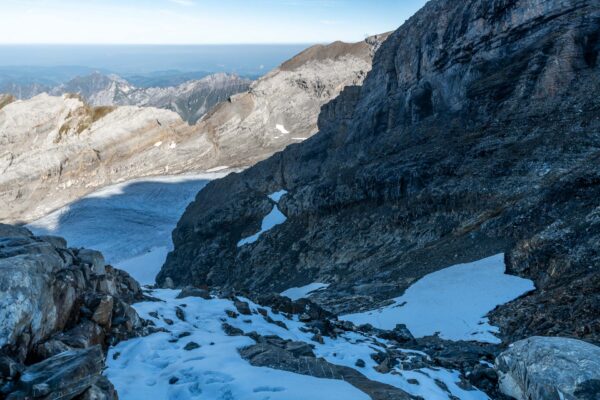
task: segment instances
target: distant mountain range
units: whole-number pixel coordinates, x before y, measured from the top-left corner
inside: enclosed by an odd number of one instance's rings
[[[360,85],[371,67],[373,54],[387,35],[381,35],[356,43],[336,43],[314,46],[295,56],[253,83],[234,75],[216,74],[176,86],[163,88],[140,88],[118,76],[93,73],[57,86],[48,93],[21,101],[12,96],[0,96],[0,221],[32,221],[96,189],[117,182],[147,176],[246,167],[266,158],[290,144],[305,140],[317,131],[317,117],[322,106],[337,96],[345,87]],[[218,103],[196,124],[191,126],[180,118],[193,122],[214,104]]]
[[[171,110],[176,112],[188,123],[195,124],[210,108],[234,94],[244,91],[249,87],[251,81],[232,74],[219,73],[205,76],[201,78],[184,82],[174,86],[158,87],[139,87],[118,75],[101,73],[97,71],[87,75],[76,77],[66,82],[52,87],[39,83],[6,83],[0,88],[0,92],[9,93],[19,99],[28,99],[44,92],[58,96],[69,93],[78,94],[91,106],[107,106],[126,105],[149,106]],[[177,81],[177,75],[164,75],[163,79]],[[142,82],[153,82],[148,78],[138,76],[135,81]],[[160,81],[160,75],[156,79]]]

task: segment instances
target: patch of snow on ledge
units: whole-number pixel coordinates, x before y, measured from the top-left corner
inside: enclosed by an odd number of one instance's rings
[[[240,247],[246,244],[253,243],[257,241],[261,234],[271,229],[275,226],[283,223],[288,219],[279,209],[275,204],[270,213],[265,216],[262,221],[260,231],[248,237],[242,239],[237,243],[237,247]],[[267,196],[276,203],[278,203],[283,195],[287,194],[287,191],[281,190]]]
[[[206,170],[206,172],[210,173],[225,170],[229,168],[229,166],[219,166]]]
[[[499,254],[470,263],[453,265],[425,276],[408,288],[403,295],[394,299],[394,304],[375,310],[342,316],[339,318],[359,324],[369,323],[379,329],[393,329],[396,324],[404,323],[416,338],[439,333],[440,337],[450,340],[472,340],[493,343],[500,343],[499,339],[493,334],[498,332],[498,328],[490,325],[486,314],[497,306],[510,301],[535,288],[531,280],[505,274],[504,254]]]
[[[301,287],[293,287],[286,290],[280,293],[281,295],[289,298],[294,301],[301,298],[305,298],[309,295],[316,291],[322,290],[328,287],[330,285],[328,284],[315,282]]]
[[[278,124],[276,124],[276,128],[280,133],[285,134],[289,134],[290,132],[285,129],[284,125]]]

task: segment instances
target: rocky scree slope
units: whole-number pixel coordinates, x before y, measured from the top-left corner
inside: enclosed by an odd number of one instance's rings
[[[249,169],[209,184],[186,210],[173,234],[174,247],[156,280],[162,285],[168,276],[177,285],[190,283],[239,288],[254,294],[276,292],[314,282],[331,284],[311,297],[335,313],[373,308],[402,293],[410,284],[426,274],[446,266],[504,252],[508,272],[533,279],[537,290],[492,312],[492,322],[500,326],[503,339],[511,341],[533,335],[563,335],[600,343],[600,280],[598,246],[600,239],[600,171],[597,167],[600,154],[600,59],[600,4],[589,0],[432,0],[387,39],[376,54],[373,67],[361,88],[348,87],[319,113],[319,133],[303,143],[294,145]],[[267,194],[287,189],[277,206],[288,220],[261,235],[256,242],[238,247],[239,240],[259,231],[262,218],[274,207]]]
[[[0,398],[14,399],[35,398],[70,399],[117,399],[114,388],[101,374],[107,349],[122,340],[152,332],[152,327],[139,317],[130,304],[145,298],[136,282],[126,273],[106,265],[101,253],[92,250],[68,248],[63,238],[48,236],[34,236],[27,229],[0,224]]]
[[[26,101],[17,101],[0,108],[0,222],[32,221],[100,187],[125,180],[154,175],[177,174],[190,171],[203,171],[218,167],[246,167],[273,154],[288,145],[316,133],[316,120],[321,106],[336,96],[345,86],[360,84],[371,66],[371,57],[384,36],[377,36],[355,44],[335,43],[328,46],[319,45],[307,50],[254,83],[248,92],[234,96],[215,108],[196,125],[189,126],[174,112],[154,108],[90,106],[77,96],[65,95],[58,97],[43,94]]]

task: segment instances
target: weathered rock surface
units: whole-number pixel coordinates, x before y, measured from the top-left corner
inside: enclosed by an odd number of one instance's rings
[[[311,298],[334,312],[371,308],[402,293],[413,281],[440,268],[505,252],[508,272],[534,279],[537,291],[493,312],[492,318],[506,339],[513,340],[539,334],[573,336],[600,343],[600,297],[598,244],[600,240],[600,170],[596,168],[600,145],[600,61],[600,3],[589,0],[433,0],[388,38],[376,54],[373,67],[361,88],[349,87],[320,111],[319,133],[303,143],[291,146],[244,172],[210,183],[187,209],[173,234],[175,246],[157,280],[162,284],[169,276],[178,287],[189,283],[235,288],[253,293],[277,292],[315,282],[330,283],[329,288],[315,293]],[[288,190],[277,205],[288,220],[261,235],[256,242],[238,247],[239,240],[258,231],[264,216],[274,207],[266,195],[282,189]]]
[[[85,349],[75,350],[63,352],[25,369],[20,378],[14,386],[14,391],[8,395],[7,399],[12,400],[34,398],[38,398],[58,400],[67,400],[72,399],[86,391],[98,381],[104,364],[104,356],[100,346],[96,346]]]
[[[259,343],[240,350],[240,355],[254,366],[266,367],[288,371],[300,374],[313,376],[319,378],[344,380],[366,393],[374,400],[401,400],[415,398],[405,392],[393,386],[370,380],[355,369],[330,363],[322,358],[318,358],[308,352],[305,344],[282,340],[277,337],[263,337],[254,335],[254,339]],[[297,351],[301,348],[305,351]]]
[[[361,84],[371,65],[373,51],[381,42],[382,38],[374,37],[356,44],[335,43],[329,46],[317,46],[299,55],[252,84],[247,92],[233,96],[216,107],[194,126],[187,125],[175,112],[162,109],[127,106],[89,106],[78,96],[53,97],[43,94],[25,101],[17,101],[0,108],[0,222],[33,221],[100,187],[125,180],[148,176],[208,170],[217,167],[246,167],[316,132],[316,122],[320,107],[339,94],[345,86]],[[136,100],[135,104],[156,105],[161,101],[170,101],[170,94],[159,91],[142,100]],[[173,108],[181,112],[182,105],[174,99]],[[190,102],[196,101],[191,87]],[[109,104],[104,101],[93,101],[97,104]]]
[[[100,252],[82,249],[70,249],[62,238],[32,235],[27,229],[0,224],[0,393],[11,399],[32,398],[71,399],[89,389],[91,398],[114,399],[110,383],[98,381],[104,362],[103,351],[111,344],[152,331],[152,327],[140,318],[130,304],[144,298],[139,285],[126,273],[106,265]]]
[[[559,337],[532,337],[514,343],[496,358],[496,367],[500,375],[499,385],[501,392],[518,400],[595,400],[600,398],[600,347],[579,340]]]

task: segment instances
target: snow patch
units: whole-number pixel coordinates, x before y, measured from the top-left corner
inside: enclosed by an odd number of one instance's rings
[[[421,337],[438,333],[442,338],[450,340],[470,340],[493,343],[500,343],[499,339],[493,334],[498,332],[498,328],[490,325],[486,314],[497,306],[506,303],[535,288],[531,280],[505,274],[504,254],[497,255],[473,262],[455,265],[427,275],[409,287],[403,295],[394,299],[394,304],[375,310],[342,316],[339,318],[359,324],[369,323],[375,327],[383,329],[393,329],[396,324],[404,323],[415,337]]]
[[[149,285],[155,283],[155,279],[166,259],[170,249],[166,247],[156,247],[151,249],[147,252],[138,256],[119,262],[117,267],[128,272],[128,273],[142,285]]]
[[[263,400],[346,399],[368,400],[369,396],[342,380],[322,379],[264,367],[253,367],[239,355],[238,348],[254,344],[254,340],[244,336],[226,336],[221,327],[221,319],[226,316],[225,309],[235,310],[231,301],[220,299],[207,300],[196,298],[175,299],[179,291],[157,290],[151,293],[166,302],[148,302],[133,304],[141,317],[154,321],[158,327],[168,329],[171,333],[162,332],[122,342],[109,350],[105,374],[115,386],[121,398],[125,400],[172,399],[186,400],[199,399]],[[231,325],[246,328],[250,326],[263,334],[269,331],[269,324],[258,314],[243,318],[251,321],[251,325],[235,318],[228,321]],[[182,321],[175,315],[175,307],[183,303],[187,305],[183,310],[187,321]],[[191,351],[183,350],[184,346],[193,341],[201,346]],[[148,314],[153,311],[157,311],[161,319],[156,319]],[[173,325],[166,325],[164,318],[172,319]],[[190,335],[174,340],[184,331]]]
[[[154,147],[159,147],[161,146],[163,142],[161,141],[157,141],[159,142],[154,143]]]
[[[292,137],[292,140],[303,141],[307,139],[306,137]]]
[[[289,134],[290,132],[285,129],[284,125],[278,124],[276,124],[276,128],[280,133],[285,134]]]
[[[265,216],[262,221],[260,231],[250,236],[246,237],[242,239],[237,243],[237,247],[240,247],[246,244],[253,243],[257,241],[261,234],[271,229],[275,226],[283,223],[288,219],[279,209],[277,205],[274,205],[270,213]],[[268,197],[276,203],[279,203],[281,197],[288,193],[286,190],[281,190],[270,194]]]
[[[335,338],[325,337],[323,345],[311,340],[312,335],[295,315],[291,320],[263,306],[271,319],[285,323],[288,329],[268,322],[256,310],[260,307],[247,299],[253,314],[242,318],[226,317],[225,310],[236,310],[232,301],[227,299],[175,298],[180,291],[160,289],[149,292],[153,297],[160,298],[163,302],[143,302],[132,305],[143,318],[152,320],[158,328],[164,328],[171,332],[159,332],[151,335],[122,342],[109,349],[105,374],[114,384],[123,400],[145,400],[149,398],[186,400],[194,398],[243,400],[264,399],[280,400],[321,399],[369,399],[365,394],[344,381],[323,379],[262,367],[254,367],[240,357],[237,349],[255,343],[248,336],[228,336],[222,331],[221,324],[223,320],[246,333],[255,331],[264,336],[275,335],[287,340],[300,341],[313,344],[315,354],[331,363],[356,369],[370,379],[397,387],[413,395],[428,399],[449,399],[450,394],[462,400],[487,400],[487,396],[482,391],[461,389],[458,371],[425,368],[405,371],[396,366],[391,373],[383,374],[375,370],[376,362],[370,357],[374,353],[384,350],[385,341],[355,332],[343,332]],[[186,322],[179,319],[174,312],[177,306],[185,312]],[[192,341],[201,347],[185,352],[184,346]],[[365,361],[365,368],[356,367],[355,363],[359,358]],[[443,390],[435,381],[444,382],[450,393]],[[152,317],[149,312],[158,312],[159,319]],[[164,318],[172,320],[173,325],[168,325]],[[184,332],[190,336],[178,338]],[[173,377],[176,383],[168,384]],[[406,353],[418,353],[407,349]],[[413,378],[419,384],[411,384]]]
[[[206,172],[210,173],[225,170],[229,168],[229,166],[218,166],[207,170]]]
[[[322,290],[328,287],[330,285],[328,284],[315,282],[301,287],[293,287],[286,290],[280,293],[283,296],[285,296],[295,301],[301,298],[305,298],[312,293],[316,291]]]

